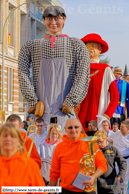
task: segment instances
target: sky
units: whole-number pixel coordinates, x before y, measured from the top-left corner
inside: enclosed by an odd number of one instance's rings
[[[109,50],[100,58],[104,60],[107,56],[109,60],[110,58],[110,66],[114,67],[119,66],[124,72],[125,64],[127,64],[129,70],[129,14],[129,0],[60,0],[61,3],[66,12],[67,17],[63,31],[64,34],[67,34],[71,37],[76,37],[80,39],[86,35],[90,33],[95,33],[99,34],[102,38],[104,40],[108,43],[109,47]]]

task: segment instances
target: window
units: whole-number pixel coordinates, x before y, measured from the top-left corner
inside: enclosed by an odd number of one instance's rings
[[[21,24],[20,29],[20,46],[22,46],[27,40],[27,19],[28,19],[26,14],[22,14],[21,12],[21,22],[20,26]]]
[[[8,93],[8,101],[13,101],[13,69],[12,68],[8,68],[8,81],[7,85]]]
[[[36,21],[32,18],[31,19],[31,40],[35,39],[36,33],[36,27],[35,29],[36,25]]]

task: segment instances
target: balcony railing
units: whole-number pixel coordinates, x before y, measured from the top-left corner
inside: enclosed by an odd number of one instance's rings
[[[35,4],[34,3],[30,3],[30,10],[34,15],[35,13]]]
[[[61,0],[40,0],[38,1],[49,5],[50,3],[50,5],[61,6],[62,8],[62,5],[60,1]]]
[[[43,22],[42,15],[43,15],[41,11],[37,8],[36,13],[36,17]]]
[[[52,4],[53,4],[57,6],[62,6],[61,2],[57,0],[47,0]]]

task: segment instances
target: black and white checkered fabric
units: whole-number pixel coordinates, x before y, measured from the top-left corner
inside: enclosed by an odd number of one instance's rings
[[[76,38],[71,38],[67,37],[66,57],[66,63],[70,73],[73,84],[73,85],[70,92],[69,93],[66,97],[65,102],[71,107],[73,107],[81,103],[81,101],[85,98],[88,88],[89,83],[90,65],[89,53],[84,43],[80,40]],[[35,106],[35,105],[38,99],[36,98],[37,80],[39,71],[41,56],[41,50],[40,45],[41,39],[34,39],[36,40],[29,41],[21,47],[18,59],[18,69],[19,85],[22,93],[25,99],[29,102],[29,106]],[[50,38],[45,38],[43,43],[42,52],[42,56],[47,59],[52,57],[57,58],[63,58],[64,54],[64,37],[57,37],[54,46],[54,50],[51,46],[51,42]],[[31,84],[29,76],[30,76],[30,68],[32,62],[33,78],[33,85]]]

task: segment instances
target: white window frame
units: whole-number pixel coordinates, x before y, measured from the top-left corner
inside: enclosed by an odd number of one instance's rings
[[[7,94],[8,98],[8,102],[12,102],[13,100],[13,69],[8,67],[8,71],[7,75],[8,73],[7,82],[7,92],[8,90]]]

